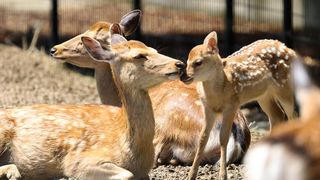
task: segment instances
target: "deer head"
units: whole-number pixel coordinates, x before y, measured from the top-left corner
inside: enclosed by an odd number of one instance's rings
[[[119,26],[114,26],[110,23],[101,21],[96,23],[89,28],[89,30],[61,44],[54,46],[50,51],[50,53],[54,58],[68,62],[77,66],[90,68],[94,68],[98,62],[92,61],[83,46],[81,39],[82,36],[85,36],[93,38],[97,40],[101,43],[104,48],[109,48],[110,42],[110,37],[112,32],[116,32],[120,34],[128,36],[133,33],[136,29],[139,23],[141,16],[141,10],[133,10],[122,17],[121,22],[120,20]]]
[[[122,36],[118,34],[113,34],[111,37],[111,50],[104,49],[98,41],[89,37],[83,36],[81,39],[85,47],[92,59],[99,62],[106,62],[110,64],[112,68],[115,81],[121,81],[124,86],[129,87],[138,87],[143,89],[147,89],[169,79],[177,79],[179,76],[180,70],[184,65],[181,61],[174,59],[158,53],[155,49],[147,46],[141,42],[133,40],[128,41]],[[118,26],[120,25],[114,24],[111,26]]]
[[[217,69],[215,68],[220,68],[222,64],[220,57],[218,48],[217,43],[218,41],[216,32],[212,31],[209,35],[208,34],[203,43],[203,44],[196,46],[191,50],[188,57],[187,65],[187,69],[186,71],[187,75],[186,77],[180,79],[186,83],[190,83],[194,80],[200,81],[204,81],[208,79],[211,74]]]

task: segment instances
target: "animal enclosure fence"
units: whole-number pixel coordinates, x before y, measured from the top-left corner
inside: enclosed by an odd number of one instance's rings
[[[163,53],[178,58],[185,59],[188,51],[195,45],[201,43],[206,34],[214,30],[218,32],[220,50],[223,56],[227,55],[245,45],[261,38],[274,38],[285,42],[303,54],[319,58],[319,36],[317,32],[319,28],[315,14],[320,4],[315,0],[304,1],[300,0],[285,0],[281,1],[275,0],[204,0],[200,1],[192,0],[107,0],[70,0],[66,1],[60,0],[3,0],[0,4],[0,42],[10,43],[22,45],[23,40],[29,43],[37,26],[41,28],[38,45],[49,49],[52,44],[58,43],[83,32],[96,21],[118,22],[123,14],[139,6],[143,12],[140,32],[128,38],[137,38],[158,49]]]

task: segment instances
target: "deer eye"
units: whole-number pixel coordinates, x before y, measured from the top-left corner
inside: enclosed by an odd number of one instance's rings
[[[199,59],[197,60],[193,63],[194,68],[195,67],[197,67],[203,64],[202,63],[203,61],[201,59]]]
[[[134,59],[146,59],[146,55],[142,54],[137,54],[139,55],[134,56]]]

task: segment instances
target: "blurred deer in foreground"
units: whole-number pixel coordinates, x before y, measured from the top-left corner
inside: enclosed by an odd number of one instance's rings
[[[101,62],[110,63],[112,71],[122,104],[122,107],[99,105],[36,105],[10,109],[0,110],[0,119],[1,123],[0,132],[1,161],[0,173],[10,179],[15,179],[20,177],[19,171],[25,179],[51,179],[55,177],[70,176],[82,179],[146,179],[154,161],[154,152],[153,141],[155,125],[152,106],[147,89],[170,79],[179,79],[179,68],[184,65],[181,61],[167,57],[138,41],[126,41],[122,36],[115,34],[110,41],[116,43],[108,49],[103,49],[97,41],[88,37],[81,38],[84,45],[94,59]],[[113,23],[112,27],[119,29],[119,25]]]
[[[154,141],[156,152],[156,159],[158,164],[170,163],[175,165],[178,164],[191,164],[200,138],[199,134],[203,126],[204,118],[204,110],[196,90],[195,84],[188,86],[178,81],[166,82],[154,88],[149,91],[154,110],[156,125],[156,132]],[[52,56],[80,67],[87,67],[95,69],[95,76],[100,97],[103,104],[120,106],[121,102],[108,64],[102,63],[98,63],[90,58],[85,52],[81,44],[80,37],[84,35],[89,36],[100,42],[103,47],[108,47],[105,43],[109,41],[110,27],[111,23],[103,22],[98,22],[83,34],[61,44],[54,46],[52,50]],[[250,133],[245,118],[239,110],[237,112],[232,129],[228,146],[227,161],[230,163],[238,161],[241,159],[248,148],[250,143]],[[221,126],[221,119],[218,119],[209,136],[209,142],[205,150],[203,158],[201,160],[202,163],[215,163],[219,158],[220,151],[219,134]],[[124,27],[128,26],[132,31],[137,25],[138,20],[129,20],[132,19],[137,19],[140,15],[137,10],[123,17],[121,21]],[[98,34],[104,34],[103,40]],[[121,32],[116,32],[122,34]],[[72,50],[77,49],[77,51]]]
[[[195,47],[190,51],[188,58],[187,75],[182,79],[185,83],[189,83],[193,81],[198,81],[197,90],[204,105],[206,124],[201,133],[201,139],[188,179],[195,179],[200,160],[202,156],[203,150],[207,143],[208,137],[215,120],[215,114],[222,114],[223,118],[220,134],[221,151],[220,166],[220,179],[227,179],[226,166],[226,156],[228,139],[229,138],[233,120],[240,105],[250,101],[257,100],[262,109],[269,116],[271,127],[285,120],[286,115],[291,119],[294,115],[294,101],[289,78],[290,63],[292,58],[295,56],[295,52],[280,42],[275,40],[263,40],[257,41],[247,46],[230,56],[224,59],[221,58],[218,51],[216,32],[211,32],[205,39],[203,44]],[[281,106],[285,112],[282,111]]]
[[[294,121],[284,124],[278,126],[272,131],[270,135],[250,149],[245,158],[245,163],[247,167],[247,171],[246,175],[248,180],[313,180],[320,179],[320,107],[320,89],[313,84],[302,64],[298,61],[293,63],[293,69],[292,73],[296,89],[296,96],[301,108],[299,121]],[[317,69],[320,70],[320,66],[318,65]],[[311,59],[307,58],[305,59],[309,61]]]

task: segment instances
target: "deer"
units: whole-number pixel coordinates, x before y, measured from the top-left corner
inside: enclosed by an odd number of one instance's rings
[[[188,175],[188,179],[195,179],[204,148],[208,140],[208,135],[212,128],[216,115],[222,115],[222,127],[219,135],[220,145],[220,164],[219,179],[227,179],[226,160],[227,144],[231,129],[233,120],[240,105],[256,100],[269,118],[271,128],[281,122],[286,121],[286,116],[290,119],[295,117],[293,91],[291,87],[289,73],[291,60],[296,56],[294,51],[287,47],[282,43],[276,40],[259,40],[243,48],[224,59],[219,56],[217,33],[213,31],[206,36],[203,43],[192,48],[188,56],[186,74],[182,79],[184,83],[189,84],[193,82],[197,82],[197,91],[204,107],[205,115],[205,124],[201,131],[201,137],[191,169]]]
[[[185,64],[181,61],[161,54],[152,48],[139,41],[128,41],[120,35],[114,33],[111,37],[110,49],[103,48],[98,41],[86,36],[81,37],[81,41],[92,58],[100,62],[109,63],[112,70],[114,81],[117,87],[122,105],[121,107],[89,104],[85,105],[34,105],[9,109],[1,109],[0,114],[1,125],[0,130],[1,154],[0,159],[1,164],[0,168],[1,176],[5,176],[9,179],[17,179],[21,177],[28,179],[50,179],[63,176],[74,177],[80,179],[148,179],[148,172],[152,168],[154,160],[154,152],[153,139],[155,131],[154,115],[150,98],[147,89],[169,80],[178,79],[181,67]],[[120,29],[120,24],[113,24],[116,28]]]
[[[61,61],[66,61],[71,64],[81,67],[95,69],[95,77],[99,80],[99,84],[97,84],[97,88],[101,98],[103,104],[112,105],[120,107],[121,106],[121,102],[113,80],[112,79],[112,75],[110,65],[106,63],[102,63],[95,61],[91,61],[91,63],[87,63],[87,59],[91,59],[87,52],[83,46],[81,39],[82,36],[88,36],[94,38],[98,41],[102,43],[103,47],[105,48],[110,45],[109,41],[111,35],[109,31],[112,23],[104,21],[99,21],[94,24],[85,32],[65,42],[55,46],[50,49],[50,53],[56,60]],[[119,23],[121,30],[119,33],[122,35],[128,36],[134,33],[140,21],[142,14],[140,10],[136,9],[125,14],[121,19]],[[104,98],[105,94],[109,94],[109,96],[105,97]]]
[[[197,145],[200,139],[199,135],[203,126],[204,118],[204,110],[197,93],[195,84],[187,85],[177,80],[165,82],[149,90],[150,96],[153,106],[156,125],[156,129],[154,141],[155,151],[155,166],[163,164],[182,165],[191,165],[195,154]],[[122,32],[124,28],[118,29],[112,29],[104,24],[112,24],[99,22],[90,27],[86,32],[53,47],[51,51],[51,55],[56,58],[80,67],[90,68],[95,70],[95,77],[98,91],[102,104],[120,106],[121,102],[114,82],[109,64],[94,61],[86,52],[81,44],[80,38],[83,36],[88,36],[98,41],[102,47],[108,47],[105,43],[109,41],[110,34],[114,31],[119,34],[129,35]],[[227,159],[228,163],[239,162],[250,145],[250,132],[245,118],[241,112],[237,111],[228,145]],[[208,146],[205,148],[205,152],[201,163],[216,163],[219,158],[220,151],[219,146],[219,133],[221,126],[221,118],[216,123],[210,134]],[[124,21],[122,27],[127,27],[131,30],[136,28],[138,20],[129,20],[132,18],[136,19],[141,16],[136,13],[129,13],[123,17],[120,23]],[[104,39],[97,38],[99,33],[104,34]],[[77,49],[77,51],[72,50]]]
[[[292,73],[297,100],[300,105],[300,116],[296,121],[292,121],[275,127],[271,134],[251,148],[245,157],[245,164],[248,170],[245,177],[249,180],[261,180],[265,179],[284,180],[311,180],[320,178],[320,132],[319,134],[320,124],[319,118],[320,116],[320,89],[313,83],[299,58],[293,62],[292,69]],[[304,62],[311,62],[315,61],[307,57]],[[317,66],[308,64],[309,67]],[[317,68],[319,73],[319,65],[318,63]]]

